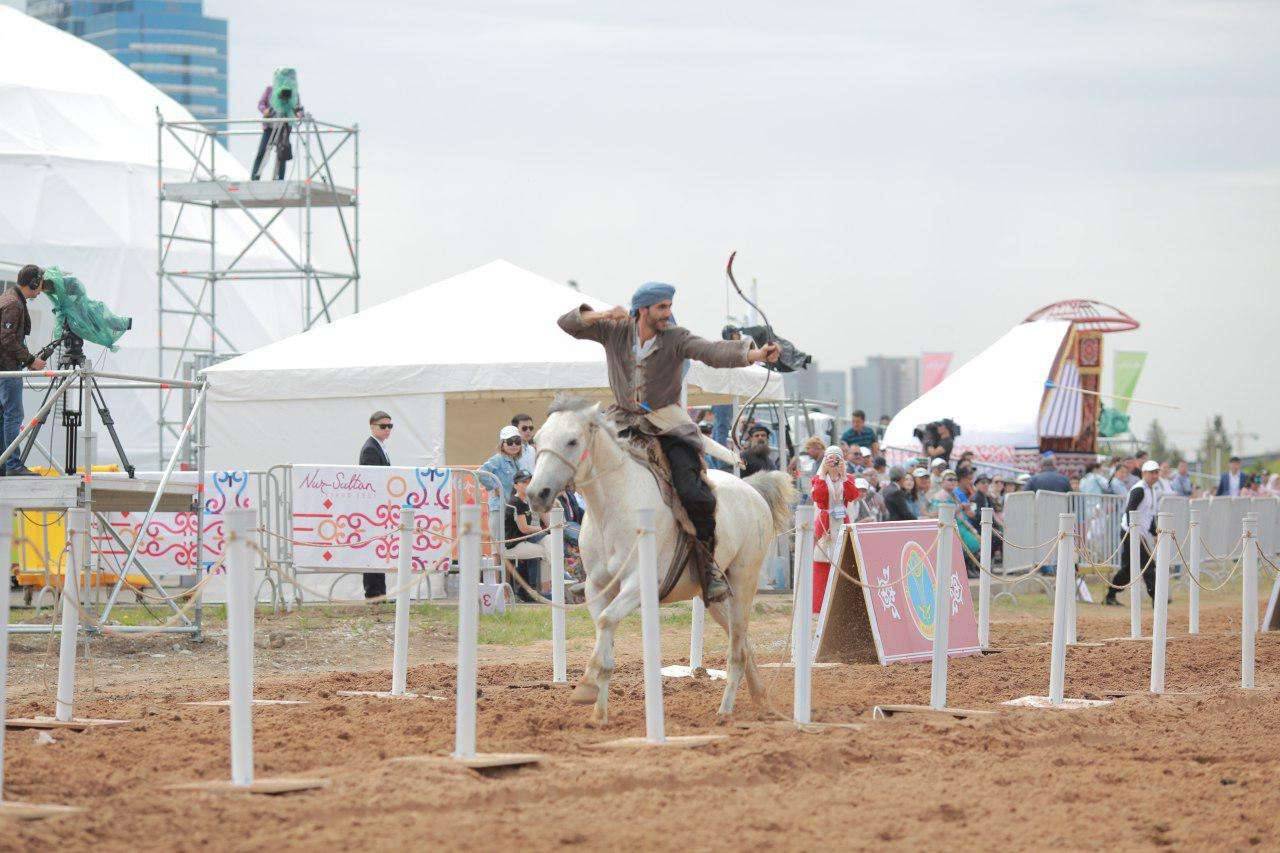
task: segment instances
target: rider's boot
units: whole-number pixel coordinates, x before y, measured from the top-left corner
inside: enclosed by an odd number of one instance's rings
[[[723,600],[728,597],[731,591],[726,577],[724,573],[715,562],[712,550],[702,543],[698,543],[696,548],[700,570],[700,577],[702,585],[702,596],[705,604],[710,605]]]

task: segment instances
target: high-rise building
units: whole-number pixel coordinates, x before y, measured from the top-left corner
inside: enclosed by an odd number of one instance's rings
[[[852,398],[852,408],[863,410],[868,420],[873,422],[886,414],[891,417],[920,395],[919,357],[896,357],[870,356],[865,366],[851,368]]]
[[[26,11],[33,17],[79,37],[103,49],[202,119],[227,116],[227,20],[204,15],[202,0],[125,0],[118,2],[93,2],[89,0],[30,0]]]
[[[848,400],[847,377],[843,370],[819,370],[816,360],[807,369],[783,374],[784,388],[789,398],[797,396],[807,400],[836,403],[836,410],[829,413],[841,418],[848,417]]]

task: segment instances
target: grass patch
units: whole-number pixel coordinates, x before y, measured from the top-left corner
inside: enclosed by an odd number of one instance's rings
[[[479,643],[490,645],[524,645],[549,640],[551,633],[551,608],[544,606],[534,607],[522,606],[508,609],[505,613],[481,615],[479,621]],[[457,630],[457,608],[430,604],[413,606],[414,615],[420,617],[423,627],[439,626]],[[594,637],[595,627],[587,608],[575,608],[565,612],[566,640]],[[663,626],[690,626],[692,617],[691,610],[687,603],[664,606],[661,610],[661,622]],[[618,635],[639,634],[641,629],[638,613],[623,621],[618,630]]]

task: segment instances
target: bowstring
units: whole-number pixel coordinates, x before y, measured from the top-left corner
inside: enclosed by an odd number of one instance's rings
[[[733,264],[736,257],[736,249],[730,254],[726,267],[726,274],[729,281],[740,298],[755,310],[764,322],[768,338],[767,343],[774,343],[776,336],[773,331],[772,326],[765,313],[757,304],[746,295],[737,282],[733,272]],[[759,398],[767,388],[771,378],[769,369],[766,365],[764,381],[761,386],[744,405],[740,407],[731,429],[730,438],[736,448],[740,450],[744,447],[739,440],[738,428],[744,414]]]

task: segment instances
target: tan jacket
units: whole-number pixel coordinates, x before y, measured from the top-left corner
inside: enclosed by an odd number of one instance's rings
[[[582,312],[593,310],[587,305],[581,305],[560,317],[557,324],[574,338],[597,341],[605,348],[609,382],[616,400],[610,412],[621,426],[631,426],[649,434],[677,435],[702,451],[702,437],[688,416],[677,419],[671,411],[658,413],[673,406],[680,409],[685,359],[694,359],[716,368],[745,367],[752,344],[750,340],[726,341],[710,341],[697,336],[680,326],[673,326],[659,332],[648,354],[637,363],[635,320],[622,321],[600,320],[589,326],[582,318]]]
[[[14,285],[0,296],[0,370],[16,370],[27,366],[32,360],[32,355],[25,345],[25,337],[31,333],[31,320],[25,297]]]

